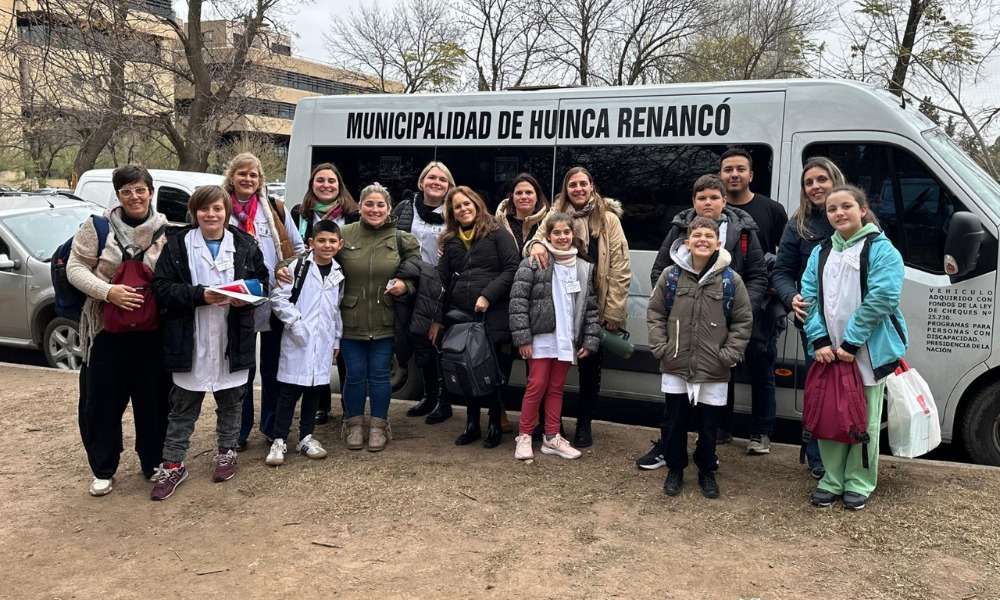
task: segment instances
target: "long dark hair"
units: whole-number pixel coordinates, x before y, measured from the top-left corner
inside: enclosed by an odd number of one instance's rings
[[[489,233],[500,228],[496,219],[489,211],[485,202],[482,197],[468,186],[461,185],[452,188],[445,197],[444,217],[446,229],[439,237],[439,247],[443,248],[447,241],[457,236],[461,227],[453,213],[452,202],[455,195],[462,194],[469,198],[476,206],[477,211],[474,226],[474,239],[482,239]]]
[[[301,204],[301,213],[304,215],[312,215],[313,211],[318,199],[313,191],[313,181],[317,173],[323,170],[329,170],[333,171],[338,180],[338,195],[334,198],[334,202],[339,202],[342,207],[344,215],[357,213],[359,209],[358,204],[350,192],[338,168],[332,163],[327,162],[316,165],[312,170],[310,174],[307,189]]]
[[[813,234],[808,225],[808,220],[813,206],[811,201],[806,194],[804,182],[806,172],[817,167],[826,172],[833,184],[834,188],[845,185],[846,181],[842,172],[834,162],[827,157],[816,156],[807,160],[803,167],[800,177],[800,203],[796,212],[793,216],[800,236],[805,237]]]
[[[853,198],[860,207],[866,209],[866,213],[862,220],[862,224],[874,224],[881,228],[880,224],[877,217],[870,204],[864,191],[856,186],[848,184],[833,187],[827,195],[827,199],[835,193],[844,192],[852,196]]]
[[[540,184],[537,179],[528,173],[522,172],[515,177],[510,184],[509,190],[507,196],[509,202],[506,209],[508,214],[514,214],[516,210],[513,205],[514,191],[518,184],[523,182],[527,183],[533,188],[536,195],[536,202],[531,214],[537,213],[542,209],[548,209],[550,205],[548,199],[542,189]]]

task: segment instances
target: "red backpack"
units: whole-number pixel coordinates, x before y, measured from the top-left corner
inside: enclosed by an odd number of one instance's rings
[[[834,361],[830,363],[814,362],[808,372],[805,387],[803,425],[816,439],[835,441],[848,444],[862,443],[863,468],[868,468],[868,410],[859,369],[855,362]]]
[[[111,285],[128,285],[144,297],[140,307],[134,310],[126,310],[110,302],[105,302],[103,309],[104,329],[112,333],[145,332],[158,330],[158,309],[152,288],[153,272],[143,261],[145,253],[165,231],[165,226],[155,232],[148,247],[135,254],[130,253],[115,236],[116,240],[122,252],[122,261],[110,281]]]

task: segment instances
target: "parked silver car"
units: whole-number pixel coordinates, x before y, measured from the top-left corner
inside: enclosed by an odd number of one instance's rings
[[[58,317],[55,313],[49,261],[56,248],[75,234],[83,221],[93,214],[101,214],[101,207],[75,198],[44,194],[8,194],[0,195],[0,308],[0,345],[41,349],[51,366],[66,369],[78,369],[81,365],[82,353],[77,321]]]

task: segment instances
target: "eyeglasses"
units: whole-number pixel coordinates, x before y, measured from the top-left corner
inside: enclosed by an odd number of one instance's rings
[[[140,186],[132,188],[123,188],[118,190],[118,195],[121,197],[138,197],[147,195],[149,192],[149,188],[145,186]]]

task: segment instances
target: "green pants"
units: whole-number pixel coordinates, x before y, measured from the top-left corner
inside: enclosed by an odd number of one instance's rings
[[[847,491],[868,496],[876,489],[878,468],[880,428],[885,385],[884,381],[873,386],[864,386],[864,392],[868,409],[868,425],[867,429],[869,436],[868,451],[869,467],[865,470],[862,460],[863,444],[848,444],[826,440],[818,440],[819,450],[826,472],[817,488],[839,495]]]

